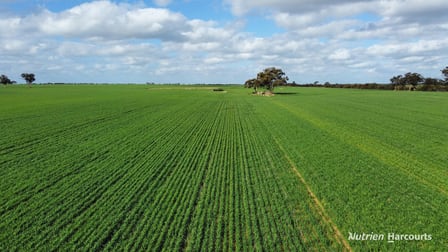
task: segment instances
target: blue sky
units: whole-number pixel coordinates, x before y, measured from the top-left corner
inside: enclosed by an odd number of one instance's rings
[[[392,76],[412,71],[420,73],[427,77],[441,78],[440,70],[448,65],[448,18],[446,0],[385,0],[339,0],[271,0],[255,1],[233,0],[196,0],[112,1],[8,0],[0,0],[0,73],[20,82],[21,72],[34,72],[38,82],[78,82],[141,83],[149,82],[170,83],[242,83],[267,67],[273,66],[282,68],[292,81],[299,83],[325,82],[338,83],[374,82],[387,83]]]

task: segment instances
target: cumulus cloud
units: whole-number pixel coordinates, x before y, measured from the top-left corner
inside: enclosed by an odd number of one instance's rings
[[[191,29],[182,33],[188,40],[193,41],[220,41],[227,40],[235,35],[235,31],[231,28],[226,28],[218,27],[216,22],[210,21],[206,21],[195,19],[187,22]]]
[[[331,60],[346,60],[350,58],[350,52],[346,49],[339,49],[337,50],[331,54],[330,54],[328,58]]]
[[[448,18],[446,14],[448,7],[445,0],[428,0],[424,1],[416,0],[395,0],[393,1],[383,1],[379,2],[379,6],[378,11],[380,15],[390,18],[397,18],[404,21],[426,21],[429,19],[447,22]]]
[[[96,1],[82,4],[62,12],[56,13],[44,10],[39,13],[22,18],[20,17],[13,17],[0,20],[1,34],[6,34],[11,35],[5,31],[11,31],[39,35],[62,36],[68,37],[85,38],[119,39],[140,38],[155,38],[165,40],[182,39],[181,31],[189,28],[186,24],[186,19],[182,14],[159,8],[138,8],[134,6],[126,4],[116,4],[109,1]]]
[[[376,2],[373,0],[366,0],[362,1],[358,0],[342,0],[338,1],[326,0],[264,0],[256,1],[234,0],[225,0],[230,5],[232,10],[235,15],[242,15],[252,11],[260,11],[264,12],[268,11],[275,12],[304,13],[319,11],[328,12],[328,10],[337,10],[337,12],[350,13],[360,12],[360,8],[370,7],[366,3]],[[353,9],[347,9],[347,7],[351,7]]]
[[[80,5],[64,12],[56,14],[48,12],[41,14],[44,21],[40,23],[39,29],[43,32],[48,34],[81,37],[92,37],[113,38],[117,39],[124,38],[144,38],[175,39],[179,38],[179,30],[185,29],[185,22],[186,18],[181,14],[172,12],[166,9],[145,8],[141,9],[135,9],[126,5],[117,5],[107,1],[100,1]]]
[[[147,81],[200,83],[209,82],[243,82],[265,67],[276,66],[285,70],[290,78],[300,83],[313,81],[350,82],[384,82],[401,71],[413,71],[424,70],[423,74],[436,76],[448,59],[448,42],[445,35],[448,31],[448,18],[444,15],[448,10],[441,0],[427,0],[423,2],[415,0],[366,1],[352,0],[335,1],[325,0],[262,0],[258,1],[224,0],[230,6],[235,18],[226,22],[187,17],[188,15],[168,9],[171,1],[155,0],[156,8],[147,7],[142,1],[132,5],[129,1],[99,1],[87,2],[62,11],[52,11],[42,8],[35,12],[25,15],[4,15],[0,21],[0,67],[6,71],[37,71],[39,80],[58,81],[103,81],[101,74],[114,77],[107,81],[116,82]],[[245,22],[255,16],[283,28],[270,35],[259,36],[256,31],[246,32]]]
[[[392,0],[388,1],[376,0],[346,0],[342,1],[320,0],[315,1],[307,0],[267,0],[257,1],[227,0],[234,14],[240,16],[249,13],[257,13],[271,18],[277,25],[286,29],[291,36],[301,40],[305,38],[323,40],[327,42],[319,49],[320,53],[313,58],[315,63],[325,65],[326,63],[321,61],[322,57],[332,61],[344,61],[347,67],[354,66],[361,71],[364,66],[367,73],[373,68],[382,69],[381,65],[399,66],[401,62],[414,62],[417,69],[417,59],[422,59],[422,65],[430,55],[443,55],[447,53],[447,47],[445,37],[441,34],[446,34],[448,26],[448,5],[442,0],[429,0],[425,1],[413,0]],[[447,57],[441,56],[431,59],[435,60]],[[413,60],[401,61],[402,57]]]
[[[224,0],[230,5],[234,15],[242,15],[252,11],[293,13],[297,14],[308,13],[318,13],[342,16],[348,16],[364,12],[374,12],[386,16],[410,16],[419,17],[434,16],[435,13],[439,18],[443,18],[445,11],[447,10],[446,1],[442,0],[429,0],[425,1],[415,0],[390,0],[386,1],[382,0],[341,0],[337,1],[329,0],[264,0],[256,1],[234,0]]]
[[[398,43],[400,42],[393,43],[389,43],[384,45],[380,44],[374,45],[367,48],[367,53],[371,55],[392,56],[411,57],[443,54],[448,46],[448,39],[442,39],[438,40],[421,40],[416,42]]]
[[[327,22],[336,19],[350,19],[359,15],[367,13],[377,16],[379,20],[392,24],[412,22],[422,24],[429,23],[446,24],[448,20],[447,12],[448,6],[444,0],[428,0],[424,1],[416,0],[391,0],[387,1],[379,0],[344,0],[340,1],[324,0],[269,0],[255,1],[233,0],[226,0],[235,15],[243,15],[249,12],[257,12],[266,15],[271,15],[278,25],[289,29],[292,28],[313,26]]]

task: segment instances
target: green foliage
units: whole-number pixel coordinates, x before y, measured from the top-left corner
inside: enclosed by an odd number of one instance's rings
[[[21,76],[26,82],[29,86],[30,85],[35,81],[35,75],[32,73],[22,73]]]
[[[395,90],[402,90],[404,89],[415,90],[416,86],[424,82],[424,78],[421,74],[408,72],[403,76],[401,75],[395,76],[390,79],[391,83],[395,86]]]
[[[448,66],[441,70],[442,73],[445,78],[445,82],[448,82]]]
[[[7,76],[2,74],[1,76],[0,74],[0,84],[7,85],[7,84],[11,84],[13,83]]]
[[[246,81],[244,85],[246,89],[247,88],[254,88],[254,91],[257,92],[257,90],[260,86],[260,82],[256,79],[250,79]]]
[[[349,232],[404,233],[427,233],[433,235],[433,241],[396,242],[392,245],[384,241],[348,241],[354,251],[394,250],[399,251],[434,251],[444,246],[448,235],[448,176],[446,172],[448,140],[446,93],[409,93],[309,88],[300,90],[282,87],[280,91],[291,95],[279,95],[267,100],[254,98],[238,87],[225,87],[226,93],[216,94],[206,87],[143,85],[40,85],[32,90],[17,86],[0,89],[0,117],[2,121],[2,136],[0,140],[0,191],[0,247],[2,251],[131,250],[250,251],[342,251],[343,247],[337,229],[346,240]]]
[[[280,69],[274,68],[276,67],[270,67],[272,68],[267,68],[263,71],[258,73],[256,78],[254,79],[247,80],[245,83],[245,87],[248,88],[254,88],[255,92],[256,92],[258,88],[263,87],[272,92],[276,86],[280,86],[285,85],[287,84],[288,78],[284,72]]]

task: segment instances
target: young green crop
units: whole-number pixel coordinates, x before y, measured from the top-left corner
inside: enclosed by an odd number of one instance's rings
[[[335,250],[435,250],[446,245],[447,227],[448,176],[446,172],[448,141],[447,129],[448,101],[446,93],[425,93],[296,88],[283,88],[282,93],[272,97],[251,96],[248,90],[241,87],[225,86],[225,92],[212,92],[213,88],[193,86],[99,85],[64,85],[60,86],[36,86],[32,89],[16,86],[0,89],[0,120],[2,127],[0,142],[0,191],[0,250],[158,250],[215,251],[219,250],[318,251]],[[359,241],[350,239],[350,233],[372,234],[431,234],[431,241]]]

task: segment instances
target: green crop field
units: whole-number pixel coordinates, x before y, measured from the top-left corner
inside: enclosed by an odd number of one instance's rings
[[[252,96],[250,90],[237,86],[224,86],[224,92],[214,92],[212,88],[200,86],[118,85],[36,85],[32,88],[17,86],[0,87],[0,251],[122,251],[343,251],[445,251],[448,247],[448,93],[432,92],[406,92],[311,88],[276,88],[278,94],[272,97]]]

